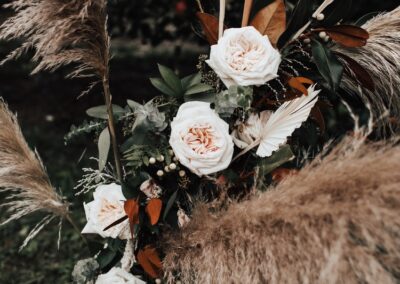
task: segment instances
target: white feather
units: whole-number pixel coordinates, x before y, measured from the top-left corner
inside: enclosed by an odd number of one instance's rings
[[[261,134],[260,143],[256,153],[259,157],[268,157],[282,145],[286,143],[288,137],[307,120],[311,111],[318,99],[319,90],[315,91],[314,89],[315,85],[309,88],[307,97],[304,95],[298,98],[284,103],[273,113],[267,122]]]

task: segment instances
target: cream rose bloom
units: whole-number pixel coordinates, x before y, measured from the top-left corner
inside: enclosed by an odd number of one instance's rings
[[[176,116],[171,123],[171,134],[169,142],[174,152],[180,163],[199,176],[211,174],[226,169],[229,165],[232,159],[234,147],[231,136],[229,134],[229,125],[219,117],[210,107],[209,103],[194,101],[185,103],[181,105]]]
[[[84,206],[87,222],[81,233],[85,234],[98,234],[104,238],[109,237],[114,238],[127,239],[131,238],[129,223],[128,219],[123,222],[104,231],[105,228],[126,215],[124,208],[125,197],[123,195],[121,186],[114,183],[107,185],[102,185],[98,186],[93,194],[94,200],[88,203],[84,203]]]
[[[147,283],[124,270],[121,268],[115,267],[105,274],[103,274],[99,275],[95,283],[98,284],[125,284],[123,283],[130,284],[143,284]]]
[[[225,30],[223,36],[219,39],[217,44],[211,47],[210,59],[206,61],[208,64],[216,73],[228,88],[233,85],[247,86],[254,85],[261,85],[277,77],[278,68],[281,61],[280,53],[272,46],[267,36],[264,36],[251,26],[240,28],[233,28]]]

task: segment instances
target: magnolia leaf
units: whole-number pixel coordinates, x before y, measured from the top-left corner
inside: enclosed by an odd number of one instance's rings
[[[295,157],[289,145],[284,145],[275,152],[269,157],[261,160],[260,169],[261,176],[264,176],[271,172],[285,163],[290,161]]]
[[[117,255],[117,252],[109,249],[105,249],[100,252],[96,258],[96,260],[99,264],[101,270],[102,269],[108,266],[114,259]]]
[[[284,33],[280,37],[277,45],[280,50],[300,28],[304,26],[313,14],[313,10],[314,0],[299,0],[296,6],[289,21],[286,29]]]
[[[159,71],[163,79],[168,86],[173,90],[176,95],[180,95],[182,92],[182,86],[181,81],[177,75],[169,68],[160,64],[158,64]]]
[[[164,94],[168,95],[169,96],[175,96],[175,92],[166,84],[162,78],[150,78],[150,81],[152,85]]]
[[[99,158],[98,162],[99,170],[102,172],[107,162],[109,152],[111,143],[109,129],[105,128],[101,133],[98,140],[98,146]]]
[[[144,249],[140,249],[136,257],[138,262],[149,276],[153,278],[156,278],[161,276],[162,272],[162,264],[157,252],[156,249],[150,246],[146,246]]]
[[[160,199],[156,198],[155,199],[151,199],[148,203],[146,207],[146,212],[148,215],[149,216],[151,225],[156,225],[159,219],[162,207],[162,202]]]
[[[331,6],[326,9],[324,13],[325,14],[325,18],[322,22],[323,27],[324,26],[331,26],[335,25],[340,21],[344,19],[352,10],[352,0],[340,0],[332,3]]]
[[[206,84],[201,83],[196,85],[195,85],[189,88],[185,93],[185,95],[191,95],[201,93],[207,92],[212,90],[214,89],[210,86]]]
[[[369,35],[367,31],[359,27],[351,25],[338,25],[327,28],[323,28],[315,29],[314,32],[319,32],[324,31],[331,39],[340,44],[346,47],[361,47],[366,45]]]
[[[92,107],[86,111],[87,115],[94,118],[104,119],[108,119],[108,113],[107,108],[105,105],[101,105],[101,106]],[[112,107],[114,116],[120,117],[121,116],[126,112],[122,107],[113,104]]]
[[[361,66],[358,62],[346,55],[341,53],[336,52],[336,55],[347,63],[344,66],[346,71],[350,76],[354,76],[362,86],[373,92],[375,91],[375,85],[374,81],[371,76],[365,68]]]
[[[177,189],[171,196],[168,201],[164,211],[163,218],[163,220],[165,220],[175,201],[177,197],[178,191]]]
[[[185,91],[194,86],[201,83],[201,79],[202,79],[201,73],[199,72],[185,77],[181,79],[181,82],[183,90],[185,90]]]
[[[125,201],[124,206],[124,210],[128,217],[129,221],[130,228],[132,239],[134,235],[134,226],[137,224],[139,224],[139,203],[137,200],[133,199],[129,199]]]
[[[319,71],[322,76],[329,84],[330,88],[335,92],[339,87],[343,72],[343,66],[333,53],[324,45],[323,45],[318,41],[313,39],[312,44],[312,53],[313,59]]]
[[[324,133],[326,129],[325,120],[319,107],[317,106],[319,105],[315,105],[313,109],[311,110],[310,117],[315,120],[319,127],[322,133]]]
[[[285,5],[283,0],[276,0],[270,4],[257,13],[253,19],[250,24],[256,28],[262,35],[267,35],[271,43],[272,43],[275,47],[279,38],[286,28],[286,14]]]
[[[210,45],[215,45],[218,41],[218,37],[219,23],[218,19],[214,16],[210,14],[207,13],[197,12],[196,15],[199,20],[206,38]]]

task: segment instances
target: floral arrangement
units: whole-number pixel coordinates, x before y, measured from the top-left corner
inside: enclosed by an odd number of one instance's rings
[[[106,104],[88,109],[87,114],[92,120],[79,126],[73,126],[65,138],[68,144],[78,135],[93,135],[98,145],[97,168],[83,168],[84,175],[75,188],[77,193],[92,196],[91,201],[83,205],[87,223],[81,232],[86,242],[100,242],[102,246],[91,259],[78,262],[73,274],[76,282],[84,283],[106,283],[142,283],[146,281],[159,283],[163,276],[162,261],[163,233],[178,230],[190,223],[192,210],[199,201],[222,207],[232,200],[239,201],[280,181],[287,175],[294,174],[310,158],[307,152],[317,152],[330,137],[326,137],[323,110],[341,97],[340,86],[343,78],[370,92],[374,92],[374,82],[368,70],[340,50],[368,45],[369,33],[360,26],[366,19],[352,25],[340,22],[349,1],[326,0],[319,4],[312,0],[300,0],[288,18],[284,0],[268,1],[267,6],[253,5],[251,0],[244,1],[243,21],[232,27],[225,26],[225,0],[220,0],[219,17],[204,12],[201,1],[197,1],[199,9],[197,16],[205,38],[211,45],[210,54],[200,55],[196,73],[182,77],[166,66],[158,65],[160,77],[150,79],[152,84],[159,92],[158,96],[144,103],[128,99],[126,106],[113,105],[109,82],[110,39],[107,30],[106,1],[80,0],[67,2],[59,0],[13,1],[6,6],[17,13],[4,22],[0,30],[0,39],[24,38],[22,46],[11,53],[4,62],[16,58],[32,47],[35,53],[33,59],[38,64],[33,73],[45,70],[52,71],[72,62],[77,64],[69,77],[92,76],[96,80],[83,95],[87,94],[97,84],[101,84]],[[17,192],[14,197],[32,201],[24,203],[9,203],[10,211],[21,210],[10,217],[9,222],[40,209],[50,213],[28,236],[28,241],[58,215],[74,224],[68,211],[68,203],[57,194],[47,179],[33,180],[26,184],[13,180],[5,170],[0,172],[0,187]],[[14,117],[4,105],[0,122],[15,130],[7,135],[18,137],[20,148],[14,149],[7,161],[0,161],[1,169],[12,169],[11,161],[23,153],[30,158],[20,160],[26,168],[40,168],[39,175],[44,176],[44,167],[23,142]],[[9,142],[0,146],[2,151],[11,147]],[[44,196],[50,196],[46,202],[37,202]]]

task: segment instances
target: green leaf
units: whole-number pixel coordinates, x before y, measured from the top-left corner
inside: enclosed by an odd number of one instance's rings
[[[158,64],[158,67],[161,75],[165,82],[175,93],[176,94],[182,94],[183,91],[181,81],[177,75],[169,68],[165,66]]]
[[[201,73],[197,73],[184,77],[185,78],[181,79],[181,82],[183,90],[187,90],[193,86],[201,83]]]
[[[117,252],[112,250],[106,249],[107,250],[102,250],[96,259],[99,264],[100,268],[102,269],[108,266],[114,259],[117,255]]]
[[[264,158],[261,160],[260,165],[260,176],[263,177],[285,163],[293,159],[294,155],[289,145],[284,145],[270,156],[271,157]]]
[[[88,116],[101,119],[108,119],[108,116],[107,107],[104,105],[100,106],[93,107],[87,110],[86,112]],[[113,104],[112,107],[114,116],[119,117],[123,115],[126,111],[122,107]]]
[[[326,46],[322,44],[313,38],[312,43],[312,51],[313,59],[319,71],[322,76],[329,84],[330,88],[335,92],[339,87],[343,72],[344,69],[341,63],[334,54],[334,53],[329,50]]]
[[[280,36],[277,45],[280,50],[291,38],[296,32],[308,22],[311,17],[313,13],[313,8],[314,0],[300,0],[297,4],[290,19],[286,31]]]
[[[185,95],[191,95],[201,93],[208,92],[214,89],[210,86],[206,84],[200,83],[201,84],[194,85],[188,89],[187,90],[185,93]]]
[[[163,216],[163,220],[165,220],[176,199],[177,198],[178,190],[176,190],[171,196],[168,201],[165,208]]]
[[[166,84],[162,78],[150,78],[150,81],[152,85],[164,94],[165,94],[169,96],[176,96],[175,92]]]
[[[105,128],[101,133],[99,137],[98,145],[99,157],[99,162],[98,160],[99,166],[99,170],[102,171],[106,165],[109,152],[111,143],[110,138],[110,134],[108,128]]]
[[[187,95],[184,97],[185,102],[194,101],[198,101],[210,103],[214,103],[216,95],[212,92],[207,92],[209,93],[201,93],[197,94]]]

